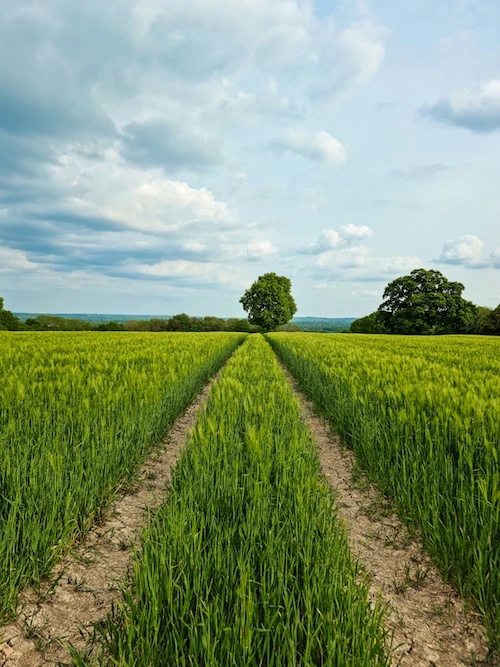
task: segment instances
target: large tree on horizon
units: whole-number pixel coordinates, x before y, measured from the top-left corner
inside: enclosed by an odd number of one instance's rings
[[[453,333],[465,333],[472,330],[477,316],[477,308],[473,303],[462,298],[464,287],[463,283],[450,281],[439,271],[435,270],[416,269],[408,275],[395,279],[387,285],[383,295],[384,300],[378,310],[388,333],[412,334]]]
[[[283,325],[290,321],[297,310],[296,304],[291,292],[291,280],[284,276],[278,276],[274,271],[260,276],[251,286],[239,300],[247,314],[250,323],[261,327],[266,331],[274,330],[278,326]]]

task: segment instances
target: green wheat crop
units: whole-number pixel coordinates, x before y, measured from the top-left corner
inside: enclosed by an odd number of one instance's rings
[[[18,592],[26,583],[36,584],[48,574],[63,550],[103,512],[119,483],[130,475],[148,451],[167,431],[172,422],[245,337],[238,334],[161,334],[17,333],[0,332],[0,619],[13,612]]]
[[[446,576],[462,593],[475,601],[486,622],[493,645],[497,645],[500,626],[500,339],[491,337],[424,337],[293,334],[271,334],[268,339],[280,357],[349,445],[382,492],[391,495],[403,516],[418,526],[425,545]]]
[[[283,667],[312,666],[365,667],[390,665],[385,646],[387,638],[383,625],[383,611],[378,603],[370,607],[367,586],[358,565],[349,552],[346,536],[339,526],[330,489],[321,479],[318,457],[289,384],[264,338],[255,334],[236,351],[211,390],[209,400],[174,471],[170,495],[143,536],[141,552],[136,556],[131,589],[125,590],[123,605],[107,621],[104,632],[106,651],[103,664],[130,666],[170,665],[197,667],[249,666]],[[75,664],[86,664],[84,658],[75,658]]]

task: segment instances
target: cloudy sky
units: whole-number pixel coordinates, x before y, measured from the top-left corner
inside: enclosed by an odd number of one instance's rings
[[[13,311],[243,315],[238,298],[258,275],[272,270],[291,278],[300,316],[362,316],[377,308],[386,282],[415,268],[436,268],[467,285],[464,296],[482,305],[495,306],[500,302],[500,5],[499,0],[419,0],[110,0],[3,0],[0,27],[0,294]]]

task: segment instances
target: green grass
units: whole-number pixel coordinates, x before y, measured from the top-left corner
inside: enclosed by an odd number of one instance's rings
[[[174,471],[169,497],[143,536],[141,552],[135,558],[131,589],[124,590],[124,601],[106,623],[103,632],[106,655],[101,664],[126,666],[173,665],[194,667],[247,666],[285,667],[310,666],[346,667],[389,666],[382,610],[378,603],[371,610],[364,578],[349,550],[346,536],[338,524],[331,491],[321,478],[318,457],[290,386],[263,336],[253,335],[238,349],[222,372],[220,380],[212,387],[208,402]],[[87,664],[85,658],[74,658],[77,665]]]
[[[331,422],[383,493],[392,497],[401,515],[420,530],[425,546],[448,579],[477,604],[489,631],[492,649],[498,648],[500,632],[500,338],[487,337],[320,336],[312,334],[271,334],[268,338],[276,352],[318,407]]]
[[[37,585],[50,571],[68,545],[101,515],[120,483],[127,479],[154,444],[166,434],[172,422],[245,337],[239,334],[164,334],[16,333],[0,332],[0,619],[5,619],[14,612],[19,591],[28,584]]]

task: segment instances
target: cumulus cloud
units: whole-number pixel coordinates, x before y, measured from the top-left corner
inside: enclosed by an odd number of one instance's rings
[[[180,281],[187,285],[201,285],[210,284],[230,286],[235,289],[243,287],[248,280],[248,276],[238,269],[231,268],[217,263],[206,263],[181,260],[172,260],[149,264],[142,264],[130,266],[130,275],[137,274],[147,277],[176,283]]]
[[[341,225],[338,229],[324,229],[316,243],[302,247],[298,250],[302,254],[306,254],[319,255],[326,252],[340,248],[361,240],[369,238],[373,236],[373,231],[367,226],[357,226],[353,224]]]
[[[357,245],[349,248],[340,248],[324,252],[320,254],[317,260],[316,265],[321,268],[352,268],[365,266],[370,256],[370,252],[368,248],[362,245]]]
[[[351,223],[347,225],[343,225],[339,227],[339,232],[342,238],[346,240],[357,240],[366,239],[371,237],[375,234],[367,225],[357,226]]]
[[[444,245],[441,254],[438,260],[439,263],[460,265],[464,266],[480,268],[486,266],[483,256],[483,252],[486,244],[475,235],[465,235],[456,239],[448,241]]]
[[[79,215],[113,221],[127,227],[142,231],[160,234],[172,232],[188,224],[196,223],[228,225],[234,221],[236,215],[224,202],[218,201],[207,188],[192,188],[186,182],[167,179],[161,170],[145,170],[130,166],[118,155],[110,152],[105,161],[88,159],[72,152],[60,157],[59,164],[52,168],[52,180],[66,206],[66,212],[70,211]]]
[[[371,238],[374,234],[372,229],[365,225],[359,226],[352,224],[347,224],[335,229],[324,229],[316,243],[303,247],[299,250],[299,254],[315,256],[314,263],[301,269],[317,280],[324,281],[328,284],[333,281],[374,282],[387,280],[409,272],[422,264],[421,260],[414,256],[399,256],[379,257],[366,245],[362,242]]]
[[[500,129],[500,79],[493,79],[488,82],[453,92],[449,98],[442,99],[433,104],[425,105],[418,110],[417,115],[447,124],[465,128],[478,133],[489,133]]]
[[[417,256],[404,256],[378,257],[368,248],[362,245],[328,251],[320,254],[314,265],[307,269],[316,280],[348,282],[383,282],[408,273],[422,265],[422,261]]]
[[[309,110],[327,107],[373,79],[385,56],[385,31],[374,18],[356,8],[352,19],[339,12],[338,18],[318,19],[313,3],[300,0],[246,0],[236,3],[231,0],[120,0],[75,2],[68,1],[20,0],[6,4],[0,24],[0,62],[17,64],[0,68],[0,206],[7,212],[0,218],[0,242],[10,250],[9,264],[2,254],[2,267],[17,266],[19,271],[37,265],[90,285],[85,272],[94,272],[96,285],[103,276],[140,278],[185,282],[182,272],[203,275],[204,265],[227,267],[230,274],[241,260],[264,261],[278,252],[269,240],[249,240],[254,228],[242,221],[236,209],[234,191],[230,205],[225,194],[229,174],[240,174],[246,169],[245,157],[267,123],[266,136],[274,136],[277,123],[299,123],[305,129],[286,132],[278,152],[297,154],[315,163],[338,165],[346,161],[347,149],[328,132],[306,129]],[[240,186],[262,199],[271,180]],[[226,275],[213,267],[207,278]]]
[[[258,241],[248,244],[246,251],[248,259],[253,260],[259,260],[263,258],[271,256],[277,253],[277,248],[268,240],[261,240],[263,241]]]
[[[19,250],[6,247],[0,246],[0,274],[5,274],[20,271],[30,271],[38,268],[36,263],[29,261],[25,253]]]
[[[284,154],[288,153],[298,155],[314,162],[337,166],[343,164],[347,159],[348,152],[347,148],[338,141],[335,137],[324,131],[310,132],[303,130],[299,130],[289,129],[282,137],[271,141],[270,146],[272,150],[279,154]]]

